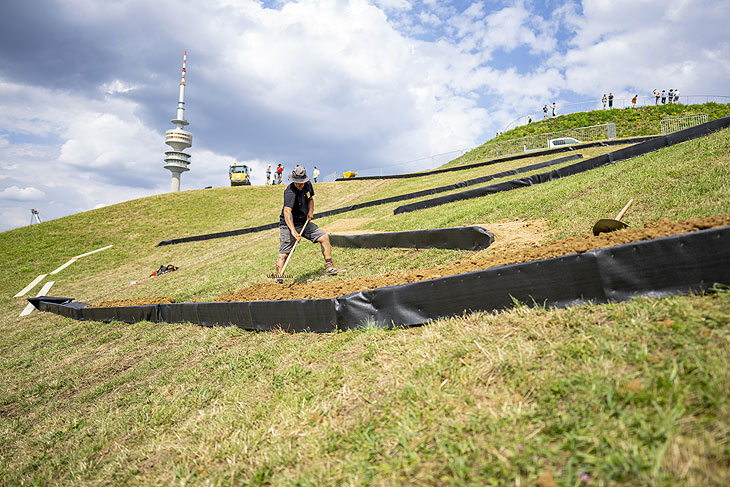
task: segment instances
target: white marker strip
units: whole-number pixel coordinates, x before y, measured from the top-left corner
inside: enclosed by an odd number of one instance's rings
[[[58,273],[76,261],[76,258],[73,258],[61,266],[50,273],[51,275],[56,274]]]
[[[14,297],[19,297],[23,296],[27,293],[41,281],[48,275],[46,274],[42,274],[37,277],[29,284],[22,290],[15,295]]]
[[[78,259],[107,249],[113,247],[113,245],[108,245],[108,246],[94,250],[90,252],[74,257],[74,259]]]
[[[36,296],[36,297],[41,296],[47,295],[48,292],[55,282],[56,281],[50,281],[44,284],[44,285]],[[30,302],[26,307],[19,316],[25,316],[31,313],[35,308]]]

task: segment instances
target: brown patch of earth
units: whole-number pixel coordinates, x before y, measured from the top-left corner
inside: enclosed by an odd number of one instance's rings
[[[234,292],[222,294],[216,301],[246,301],[332,298],[355,292],[418,281],[431,279],[504,265],[550,258],[633,242],[692,232],[699,230],[730,225],[730,215],[720,215],[712,217],[691,219],[682,221],[672,221],[665,219],[645,223],[643,228],[629,228],[596,236],[590,234],[542,244],[548,232],[547,222],[536,220],[503,221],[483,226],[495,234],[495,243],[487,249],[475,254],[471,258],[458,261],[448,266],[419,269],[368,278],[300,284],[296,283],[277,284],[273,283],[260,283]],[[175,300],[167,297],[127,300],[104,301],[95,305],[100,307],[171,303]]]
[[[374,220],[373,218],[362,217],[364,218],[359,218],[339,219],[324,226],[323,229],[328,233],[340,233],[357,230],[364,225]]]
[[[490,231],[495,237],[494,243],[487,248],[475,254],[475,257],[481,257],[491,254],[507,251],[513,252],[519,249],[533,248],[545,241],[549,233],[549,229],[547,220],[524,220],[518,219],[513,221],[503,220],[495,223],[478,225]]]
[[[222,294],[217,301],[242,301],[308,299],[332,298],[355,292],[417,281],[425,280],[510,264],[550,258],[633,242],[692,232],[703,229],[730,225],[730,215],[720,215],[714,217],[698,218],[675,222],[665,219],[645,223],[644,228],[629,228],[596,236],[586,235],[579,237],[571,237],[560,241],[538,244],[517,250],[505,248],[503,252],[482,257],[477,256],[445,266],[413,270],[407,272],[368,278],[360,278],[344,281],[332,281],[302,284],[296,283],[288,283],[282,284],[268,283],[257,284],[234,292]]]

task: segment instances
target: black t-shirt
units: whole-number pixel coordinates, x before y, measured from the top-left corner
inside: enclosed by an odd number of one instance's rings
[[[296,227],[304,224],[309,210],[309,202],[315,194],[310,180],[304,184],[302,190],[298,190],[293,183],[290,183],[284,192],[284,207],[288,207],[292,209],[293,221]],[[283,207],[280,216],[280,226],[286,226]]]

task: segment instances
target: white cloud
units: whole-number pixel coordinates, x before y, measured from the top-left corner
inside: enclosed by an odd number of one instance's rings
[[[37,201],[41,199],[45,196],[44,192],[34,187],[29,187],[21,188],[17,186],[11,186],[0,191],[0,199],[23,201]]]
[[[645,95],[655,88],[679,88],[686,94],[706,94],[727,95],[730,90],[730,62],[727,55],[730,50],[730,40],[727,36],[727,23],[730,18],[730,3],[724,0],[696,1],[656,1],[636,2],[625,0],[607,3],[599,0],[586,0],[583,4],[583,16],[574,24],[575,36],[568,51],[562,56],[556,56],[551,63],[565,69],[566,84],[578,93],[600,93],[611,90],[617,95],[627,96],[636,91]]]
[[[127,93],[134,90],[138,88],[138,85],[130,84],[118,79],[116,79],[109,83],[105,83],[101,88],[104,93],[110,95]]]

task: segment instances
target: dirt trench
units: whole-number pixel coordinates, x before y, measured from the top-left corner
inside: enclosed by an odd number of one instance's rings
[[[630,228],[597,236],[585,235],[548,243],[540,243],[547,227],[543,221],[501,222],[502,229],[509,228],[504,235],[511,235],[500,243],[499,224],[484,226],[495,234],[495,243],[487,249],[476,254],[471,258],[457,261],[450,265],[420,269],[368,278],[310,283],[262,283],[221,295],[217,301],[245,301],[332,298],[359,291],[458,274],[503,265],[550,258],[628,243],[695,231],[703,229],[730,225],[730,215],[720,215],[715,217],[691,219],[677,222],[666,219],[645,223],[644,228]]]
[[[260,283],[232,292],[223,294],[215,301],[251,301],[332,298],[355,292],[441,277],[510,264],[550,258],[633,242],[692,232],[704,229],[730,225],[730,215],[719,215],[714,217],[696,218],[680,221],[672,221],[665,219],[645,223],[643,228],[629,228],[597,236],[587,235],[544,243],[548,231],[547,222],[539,220],[526,220],[506,221],[482,225],[495,234],[495,243],[487,249],[476,253],[470,258],[457,261],[450,265],[419,269],[373,277],[306,283]],[[140,299],[107,301],[93,304],[100,307],[140,305],[175,302],[173,298],[157,297]],[[345,231],[344,225],[340,224],[338,230]]]

